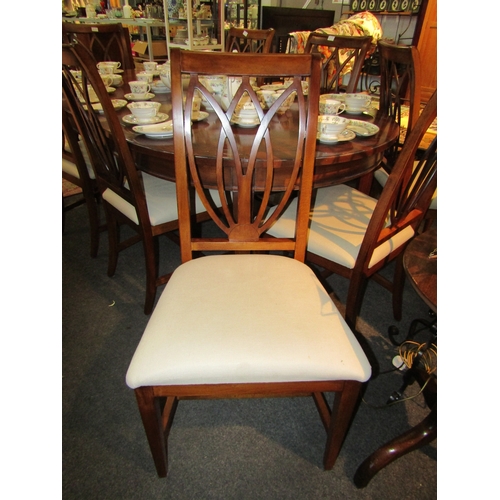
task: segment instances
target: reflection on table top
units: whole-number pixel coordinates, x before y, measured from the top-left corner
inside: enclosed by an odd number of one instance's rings
[[[352,140],[329,145],[318,143],[316,151],[315,186],[317,187],[339,183],[360,177],[376,168],[382,159],[384,151],[398,138],[399,127],[391,118],[378,116],[374,118],[367,115],[344,115],[354,119],[358,119],[376,124],[381,130],[372,137],[357,137]],[[126,138],[138,160],[138,167],[154,175],[171,180],[175,180],[173,168],[173,138],[153,139],[134,132],[132,126],[124,124]],[[286,161],[290,156],[290,145],[297,125],[297,109],[293,105],[287,112],[272,121],[270,130],[273,135],[273,147],[276,156]],[[208,119],[193,124],[193,128],[204,131],[204,141],[200,141],[198,154],[210,155],[214,144],[219,135],[219,127],[214,113],[209,113]],[[124,71],[124,84],[111,94],[111,98],[122,98],[131,91],[127,82],[135,79],[135,73],[131,71]],[[162,103],[160,111],[172,117],[171,93],[156,93],[153,100]],[[249,129],[236,126],[236,133],[241,141],[245,143],[245,137],[252,133]],[[121,119],[131,111],[126,107],[117,112]]]

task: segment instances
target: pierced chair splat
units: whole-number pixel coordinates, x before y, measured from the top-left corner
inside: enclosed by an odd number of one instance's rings
[[[348,93],[356,92],[358,83],[366,56],[371,46],[372,40],[372,36],[351,36],[333,35],[322,33],[314,32],[309,35],[304,52],[307,53],[321,53],[323,70],[321,88],[321,93],[338,93],[342,90]],[[343,80],[349,74],[348,84],[343,84]]]
[[[174,414],[181,411],[179,400],[193,398],[203,399],[289,396],[313,396],[327,433],[323,459],[325,470],[333,467],[355,410],[361,385],[370,377],[371,369],[365,354],[328,295],[304,260],[314,165],[319,97],[320,61],[317,55],[202,53],[173,48],[171,54],[175,163],[182,264],[176,269],[161,296],[135,352],[126,375],[127,385],[134,390],[157,472],[160,477],[167,476],[168,436]],[[274,155],[275,141],[269,123],[275,118],[282,103],[291,94],[296,94],[299,112],[294,147],[287,161]],[[209,153],[202,141],[204,129],[190,120],[193,96],[200,94],[213,107],[220,138]],[[269,109],[262,110],[250,80],[261,78],[289,77],[292,83]],[[265,234],[296,192],[298,202],[297,225],[292,237],[272,238]],[[190,224],[193,185],[213,221],[214,232],[204,237],[193,237]],[[238,79],[228,107],[223,109],[203,83],[207,76],[224,74],[231,67],[228,77]],[[235,137],[234,129],[240,126],[232,119],[241,109],[242,102],[247,110],[253,106],[257,120],[244,136]],[[273,213],[269,213],[268,200],[278,185],[282,199]],[[218,191],[222,206],[216,208],[207,189]],[[300,84],[303,78],[310,78],[309,103]],[[182,74],[189,77],[184,108]],[[330,408],[325,392],[335,392],[334,405]],[[202,252],[204,256],[193,259],[194,252]],[[294,257],[279,255],[283,251],[290,252]]]

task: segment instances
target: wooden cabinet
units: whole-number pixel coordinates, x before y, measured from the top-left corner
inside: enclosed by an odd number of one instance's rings
[[[422,81],[421,96],[423,102],[427,102],[437,87],[437,0],[426,0],[422,5],[424,14],[417,26],[414,41],[420,53],[422,72]]]

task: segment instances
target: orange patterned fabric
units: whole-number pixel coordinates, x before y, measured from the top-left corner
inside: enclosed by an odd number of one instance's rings
[[[367,55],[370,55],[375,50],[378,40],[382,38],[383,32],[382,28],[376,16],[369,12],[360,12],[345,20],[341,20],[330,27],[320,28],[315,29],[318,32],[332,35],[355,36],[372,36],[372,47]],[[305,48],[310,31],[300,31],[291,33],[291,38],[286,52],[300,54],[304,53]],[[331,54],[329,47],[319,47],[318,49],[327,59]],[[348,54],[348,50],[342,50],[339,53],[341,64]],[[352,63],[350,62],[345,67],[343,74],[349,73],[352,69]],[[334,75],[335,69],[330,65],[328,77],[329,79]]]

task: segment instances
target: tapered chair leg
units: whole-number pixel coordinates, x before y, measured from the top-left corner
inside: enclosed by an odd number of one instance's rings
[[[327,433],[327,440],[323,462],[325,470],[331,470],[335,463],[348,430],[357,404],[360,391],[362,385],[360,382],[346,381],[343,391],[335,394],[333,407]]]

